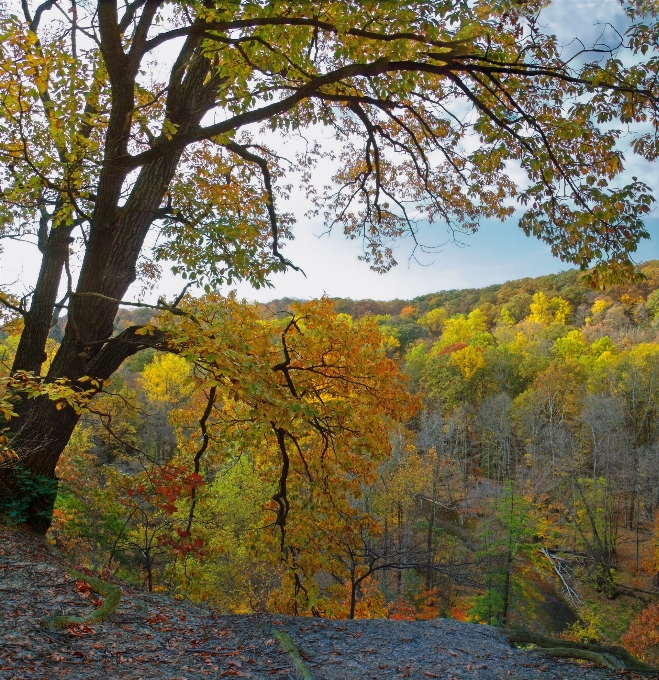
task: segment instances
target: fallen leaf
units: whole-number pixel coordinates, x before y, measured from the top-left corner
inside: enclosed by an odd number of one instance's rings
[[[67,627],[68,632],[70,636],[79,637],[95,634],[96,630],[89,626],[82,624]]]
[[[78,580],[75,585],[75,589],[81,597],[86,598],[90,597],[91,593],[91,586],[84,581]]]

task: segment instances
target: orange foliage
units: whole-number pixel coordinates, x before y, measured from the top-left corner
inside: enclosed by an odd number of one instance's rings
[[[395,604],[389,618],[393,620],[405,620],[412,621],[417,619],[417,608],[400,597]]]
[[[639,617],[630,627],[629,631],[622,637],[622,641],[626,649],[631,653],[647,663],[655,665],[659,665],[659,605],[654,605],[644,610]]]
[[[459,598],[456,602],[450,609],[450,614],[453,619],[460,621],[467,621],[468,617],[467,615],[472,606],[470,598]]]
[[[441,608],[441,601],[438,588],[429,589],[423,588],[422,592],[417,601],[417,620],[429,620],[437,618],[440,614]]]
[[[400,598],[394,604],[389,617],[390,619],[399,620],[431,620],[439,617],[441,608],[439,589],[436,588],[430,589],[422,587],[419,593],[408,599]]]
[[[385,602],[385,598],[376,581],[370,576],[360,583],[360,595],[356,602],[355,613],[355,619],[373,619],[386,618],[389,612],[389,606]],[[328,618],[345,619],[349,617],[351,584],[347,583],[331,590],[331,597],[324,601],[324,616]]]
[[[355,616],[368,617],[381,610],[385,602],[369,597],[362,564],[351,574],[352,557],[363,550],[364,537],[373,537],[381,530],[369,515],[354,505],[365,485],[377,479],[378,466],[387,459],[391,449],[388,426],[413,415],[420,403],[405,390],[405,379],[399,367],[381,350],[382,337],[374,319],[355,321],[335,314],[328,299],[293,305],[293,316],[284,320],[261,321],[257,308],[214,294],[199,300],[189,299],[185,316],[172,315],[168,329],[171,344],[195,366],[190,375],[198,394],[208,394],[221,407],[209,412],[207,427],[210,445],[208,455],[223,463],[225,452],[238,443],[253,456],[253,473],[271,493],[263,505],[263,527],[254,549],[258,554],[269,553],[277,568],[286,569],[281,588],[270,597],[276,610],[301,614],[330,607],[319,593],[314,576],[323,571],[343,581],[329,616],[346,616],[351,608],[344,601],[343,584],[359,577],[360,591]],[[191,403],[191,410],[173,415],[173,422],[180,430],[178,458],[182,461],[196,457],[199,443],[182,434],[199,419],[199,404]],[[181,489],[203,480],[177,478],[166,484],[155,484],[161,509],[169,513],[176,512]]]

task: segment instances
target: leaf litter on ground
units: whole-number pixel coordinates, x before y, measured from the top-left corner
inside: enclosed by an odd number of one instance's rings
[[[20,530],[0,529],[0,679],[5,680],[69,679],[110,680],[194,680],[238,677],[328,680],[430,678],[488,680],[603,680],[617,675],[600,668],[545,657],[514,648],[495,628],[445,619],[426,621],[361,620],[347,621],[266,615],[222,615],[186,601],[177,601],[163,594],[147,593],[130,584],[119,583],[123,600],[108,620],[50,632],[38,624],[43,617],[68,614],[85,615],[101,601],[86,583],[67,574],[69,566],[46,542]]]

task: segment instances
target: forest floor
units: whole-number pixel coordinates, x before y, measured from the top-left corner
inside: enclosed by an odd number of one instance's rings
[[[147,593],[121,582],[122,602],[109,620],[91,625],[80,625],[53,632],[39,626],[41,617],[56,614],[85,614],[93,609],[96,595],[65,571],[70,566],[45,543],[24,532],[0,528],[0,676],[1,680],[56,679],[191,680],[230,677],[335,680],[407,678],[422,680],[428,678],[484,680],[604,680],[618,675],[604,669],[556,659],[512,647],[495,628],[445,619],[426,621],[358,620],[346,621],[264,615],[223,616],[187,602],[176,601],[164,595]],[[302,670],[285,647],[292,640],[307,671]]]

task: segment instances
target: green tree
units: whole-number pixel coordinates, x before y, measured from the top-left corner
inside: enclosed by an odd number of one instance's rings
[[[500,494],[488,501],[488,516],[481,525],[479,538],[481,544],[477,554],[484,567],[485,594],[475,597],[469,615],[473,620],[507,626],[514,583],[514,574],[515,564],[519,556],[530,549],[535,528],[529,501],[515,492],[512,482],[508,479],[504,484]]]
[[[525,318],[530,312],[530,305],[532,301],[532,296],[526,292],[516,294],[502,306],[502,315],[504,310],[515,324]]]
[[[650,314],[654,326],[659,318],[659,288],[650,294],[647,299],[645,304]]]

